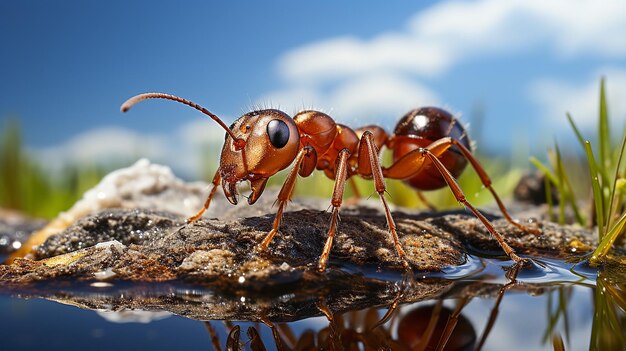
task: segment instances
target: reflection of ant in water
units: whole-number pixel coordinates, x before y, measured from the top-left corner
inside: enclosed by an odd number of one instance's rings
[[[506,275],[510,282],[503,285],[486,283],[480,280],[467,286],[456,294],[445,298],[457,300],[454,309],[444,306],[444,297],[440,295],[431,301],[412,302],[416,305],[405,305],[401,312],[398,305],[405,298],[404,293],[410,293],[411,286],[404,280],[398,295],[381,319],[379,313],[381,307],[374,307],[334,314],[321,298],[316,305],[318,309],[326,318],[328,325],[318,330],[305,328],[298,336],[289,323],[274,323],[263,317],[247,328],[248,341],[244,343],[252,350],[265,350],[273,346],[279,351],[288,350],[449,350],[482,350],[496,322],[503,297],[506,292],[517,285],[517,276],[524,264],[520,263],[508,268]],[[487,322],[479,336],[474,325],[461,313],[474,297],[484,295],[490,296],[495,292],[496,296],[494,304],[490,311]],[[241,327],[225,320],[222,324],[227,335],[225,350],[241,350],[243,345],[241,339]],[[205,325],[211,337],[212,344],[215,350],[222,350],[214,323],[206,320]],[[271,337],[262,338],[259,332],[261,327],[260,322],[271,330]]]
[[[523,231],[539,233],[535,230],[514,222],[491,185],[491,180],[471,152],[470,140],[464,127],[448,112],[439,108],[429,107],[412,110],[399,121],[392,135],[388,135],[380,126],[367,126],[355,130],[337,123],[329,116],[321,112],[308,110],[297,113],[293,118],[279,110],[267,109],[249,112],[240,117],[229,127],[215,115],[206,109],[192,102],[172,95],[160,93],[147,93],[132,97],[122,105],[121,110],[126,112],[139,101],[156,98],[173,100],[190,106],[204,113],[217,122],[226,132],[225,140],[220,159],[220,165],[212,181],[213,187],[200,211],[188,219],[188,224],[196,221],[207,210],[220,182],[226,197],[233,205],[238,201],[236,184],[243,181],[250,182],[251,192],[248,203],[253,205],[261,195],[269,178],[289,165],[293,165],[278,195],[278,209],[272,228],[258,247],[258,251],[265,251],[278,231],[286,204],[292,196],[297,176],[307,177],[316,169],[322,171],[335,182],[331,201],[332,213],[326,244],[319,260],[318,269],[324,271],[335,234],[346,181],[355,175],[374,180],[376,190],[384,208],[388,227],[394,242],[395,249],[407,268],[408,264],[396,230],[396,226],[384,195],[386,189],[384,178],[400,179],[415,189],[428,190],[449,186],[457,200],[472,212],[495,238],[508,256],[516,262],[523,261],[505,241],[486,217],[467,201],[455,179],[464,169],[468,161],[476,171],[485,187],[492,193],[502,213],[509,222]],[[379,164],[379,154],[383,145],[393,151],[394,162],[388,168]]]

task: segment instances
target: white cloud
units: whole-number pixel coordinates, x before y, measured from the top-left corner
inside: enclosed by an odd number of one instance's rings
[[[51,165],[61,165],[74,162],[85,164],[93,163],[95,161],[104,163],[122,159],[128,159],[136,154],[145,154],[152,157],[166,153],[168,147],[164,137],[156,135],[143,135],[118,127],[106,127],[88,131],[73,138],[62,144],[41,149],[35,150],[35,154],[39,156],[44,163]]]
[[[556,125],[560,125],[569,129],[565,115],[566,111],[570,113],[579,127],[586,130],[596,130],[599,111],[599,77],[606,76],[606,88],[609,117],[616,132],[622,132],[626,115],[626,70],[615,68],[605,68],[592,75],[590,79],[580,85],[547,78],[537,80],[531,84],[529,92],[532,100],[540,106],[543,121],[550,121]]]
[[[279,61],[279,70],[283,77],[294,81],[313,80],[317,81],[342,77],[389,68],[402,69],[427,75],[439,73],[449,64],[449,59],[441,49],[435,46],[425,45],[404,34],[394,34],[386,33],[368,41],[352,37],[340,37],[309,44],[286,53]]]
[[[279,70],[283,77],[291,81],[315,81],[340,78],[380,70],[395,70],[427,76],[443,73],[453,65],[469,57],[488,54],[504,54],[524,49],[532,45],[550,48],[558,56],[585,55],[593,57],[617,57],[622,58],[626,56],[626,40],[622,37],[626,30],[626,3],[620,0],[612,0],[599,3],[592,0],[557,0],[548,2],[540,0],[519,0],[513,1],[483,0],[471,2],[450,1],[439,3],[417,14],[403,31],[382,33],[370,39],[361,39],[353,37],[340,37],[316,42],[292,50],[283,55],[279,62]]]
[[[426,105],[438,104],[438,99],[434,93],[424,86],[411,80],[388,74],[375,74],[352,80],[342,85],[334,91],[330,100],[333,104],[333,108],[338,116],[357,119],[361,122],[376,123],[383,119],[391,119],[395,121],[411,109]]]
[[[66,165],[76,164],[83,165],[116,165],[120,162],[131,162],[141,157],[146,157],[155,162],[160,162],[169,165],[179,173],[189,177],[196,177],[206,168],[207,164],[217,166],[220,152],[224,137],[224,131],[211,120],[195,119],[182,125],[176,130],[169,134],[144,134],[117,127],[105,127],[90,130],[75,136],[62,144],[29,150],[48,170],[55,171]]]
[[[280,107],[288,113],[294,113],[303,109],[315,109],[327,113],[340,122],[356,127],[368,123],[379,123],[383,120],[396,120],[409,110],[420,106],[437,104],[439,99],[434,92],[417,82],[394,74],[386,73],[364,75],[345,81],[325,93],[313,89],[303,88],[288,89],[271,92],[259,99],[260,104],[269,102]]]

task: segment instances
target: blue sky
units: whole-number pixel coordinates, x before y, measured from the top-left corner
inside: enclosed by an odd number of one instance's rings
[[[193,110],[168,102],[147,102],[123,116],[118,107],[128,96],[147,91],[162,91],[192,99],[229,121],[255,106],[279,107],[292,114],[303,107],[323,109],[344,124],[356,127],[373,122],[392,130],[396,120],[412,107],[434,104],[449,108],[470,124],[470,134],[482,135],[478,146],[488,151],[508,151],[525,143],[532,152],[542,152],[556,137],[564,142],[571,138],[564,116],[567,110],[591,133],[597,108],[598,80],[606,75],[615,134],[623,132],[626,109],[626,1],[506,1],[486,0],[428,2],[400,1],[392,3],[354,1],[332,2],[220,2],[188,1],[183,3],[110,1],[5,1],[0,4],[0,119],[20,118],[29,150],[49,163],[105,159],[140,154],[165,162],[190,175],[201,156],[200,145],[223,138],[218,127]],[[472,113],[480,105],[485,112],[484,122],[472,124]]]

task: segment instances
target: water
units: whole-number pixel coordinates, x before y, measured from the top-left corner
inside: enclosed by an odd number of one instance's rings
[[[154,284],[80,284],[65,282],[4,292],[0,297],[0,350],[53,349],[73,350],[152,349],[227,350],[226,345],[235,341],[236,329],[240,332],[239,342],[244,349],[289,349],[297,346],[303,349],[342,349],[341,341],[351,340],[362,349],[385,347],[395,350],[427,349],[425,338],[432,349],[445,338],[441,336],[446,327],[451,334],[446,345],[470,350],[480,346],[484,350],[555,350],[561,341],[567,350],[626,350],[626,277],[597,272],[584,265],[545,259],[537,260],[532,268],[520,270],[516,277],[506,271],[508,262],[472,257],[466,265],[424,278],[417,275],[415,284],[388,279],[374,299],[341,300],[346,297],[368,292],[347,290],[331,291],[321,289],[317,295],[302,297],[296,292],[274,292],[270,298],[241,292],[223,296],[207,288],[190,286],[180,283]],[[219,320],[203,321],[206,316],[256,316],[255,321]],[[271,318],[263,314],[273,306],[298,306],[282,316],[273,314]],[[138,305],[151,312],[127,309],[139,300]],[[364,306],[363,301],[370,301],[374,306]]]

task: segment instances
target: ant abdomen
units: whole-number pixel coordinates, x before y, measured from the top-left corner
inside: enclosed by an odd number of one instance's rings
[[[395,127],[393,139],[390,143],[390,148],[392,149],[394,162],[415,149],[428,147],[431,143],[445,137],[456,139],[471,151],[470,140],[464,127],[457,119],[448,112],[442,109],[434,107],[423,107],[409,112],[403,116]],[[404,180],[410,186],[419,190],[434,190],[446,186],[446,182],[434,165],[428,163],[423,171],[412,177]],[[459,176],[467,165],[467,161],[455,145],[438,158],[455,178]]]

